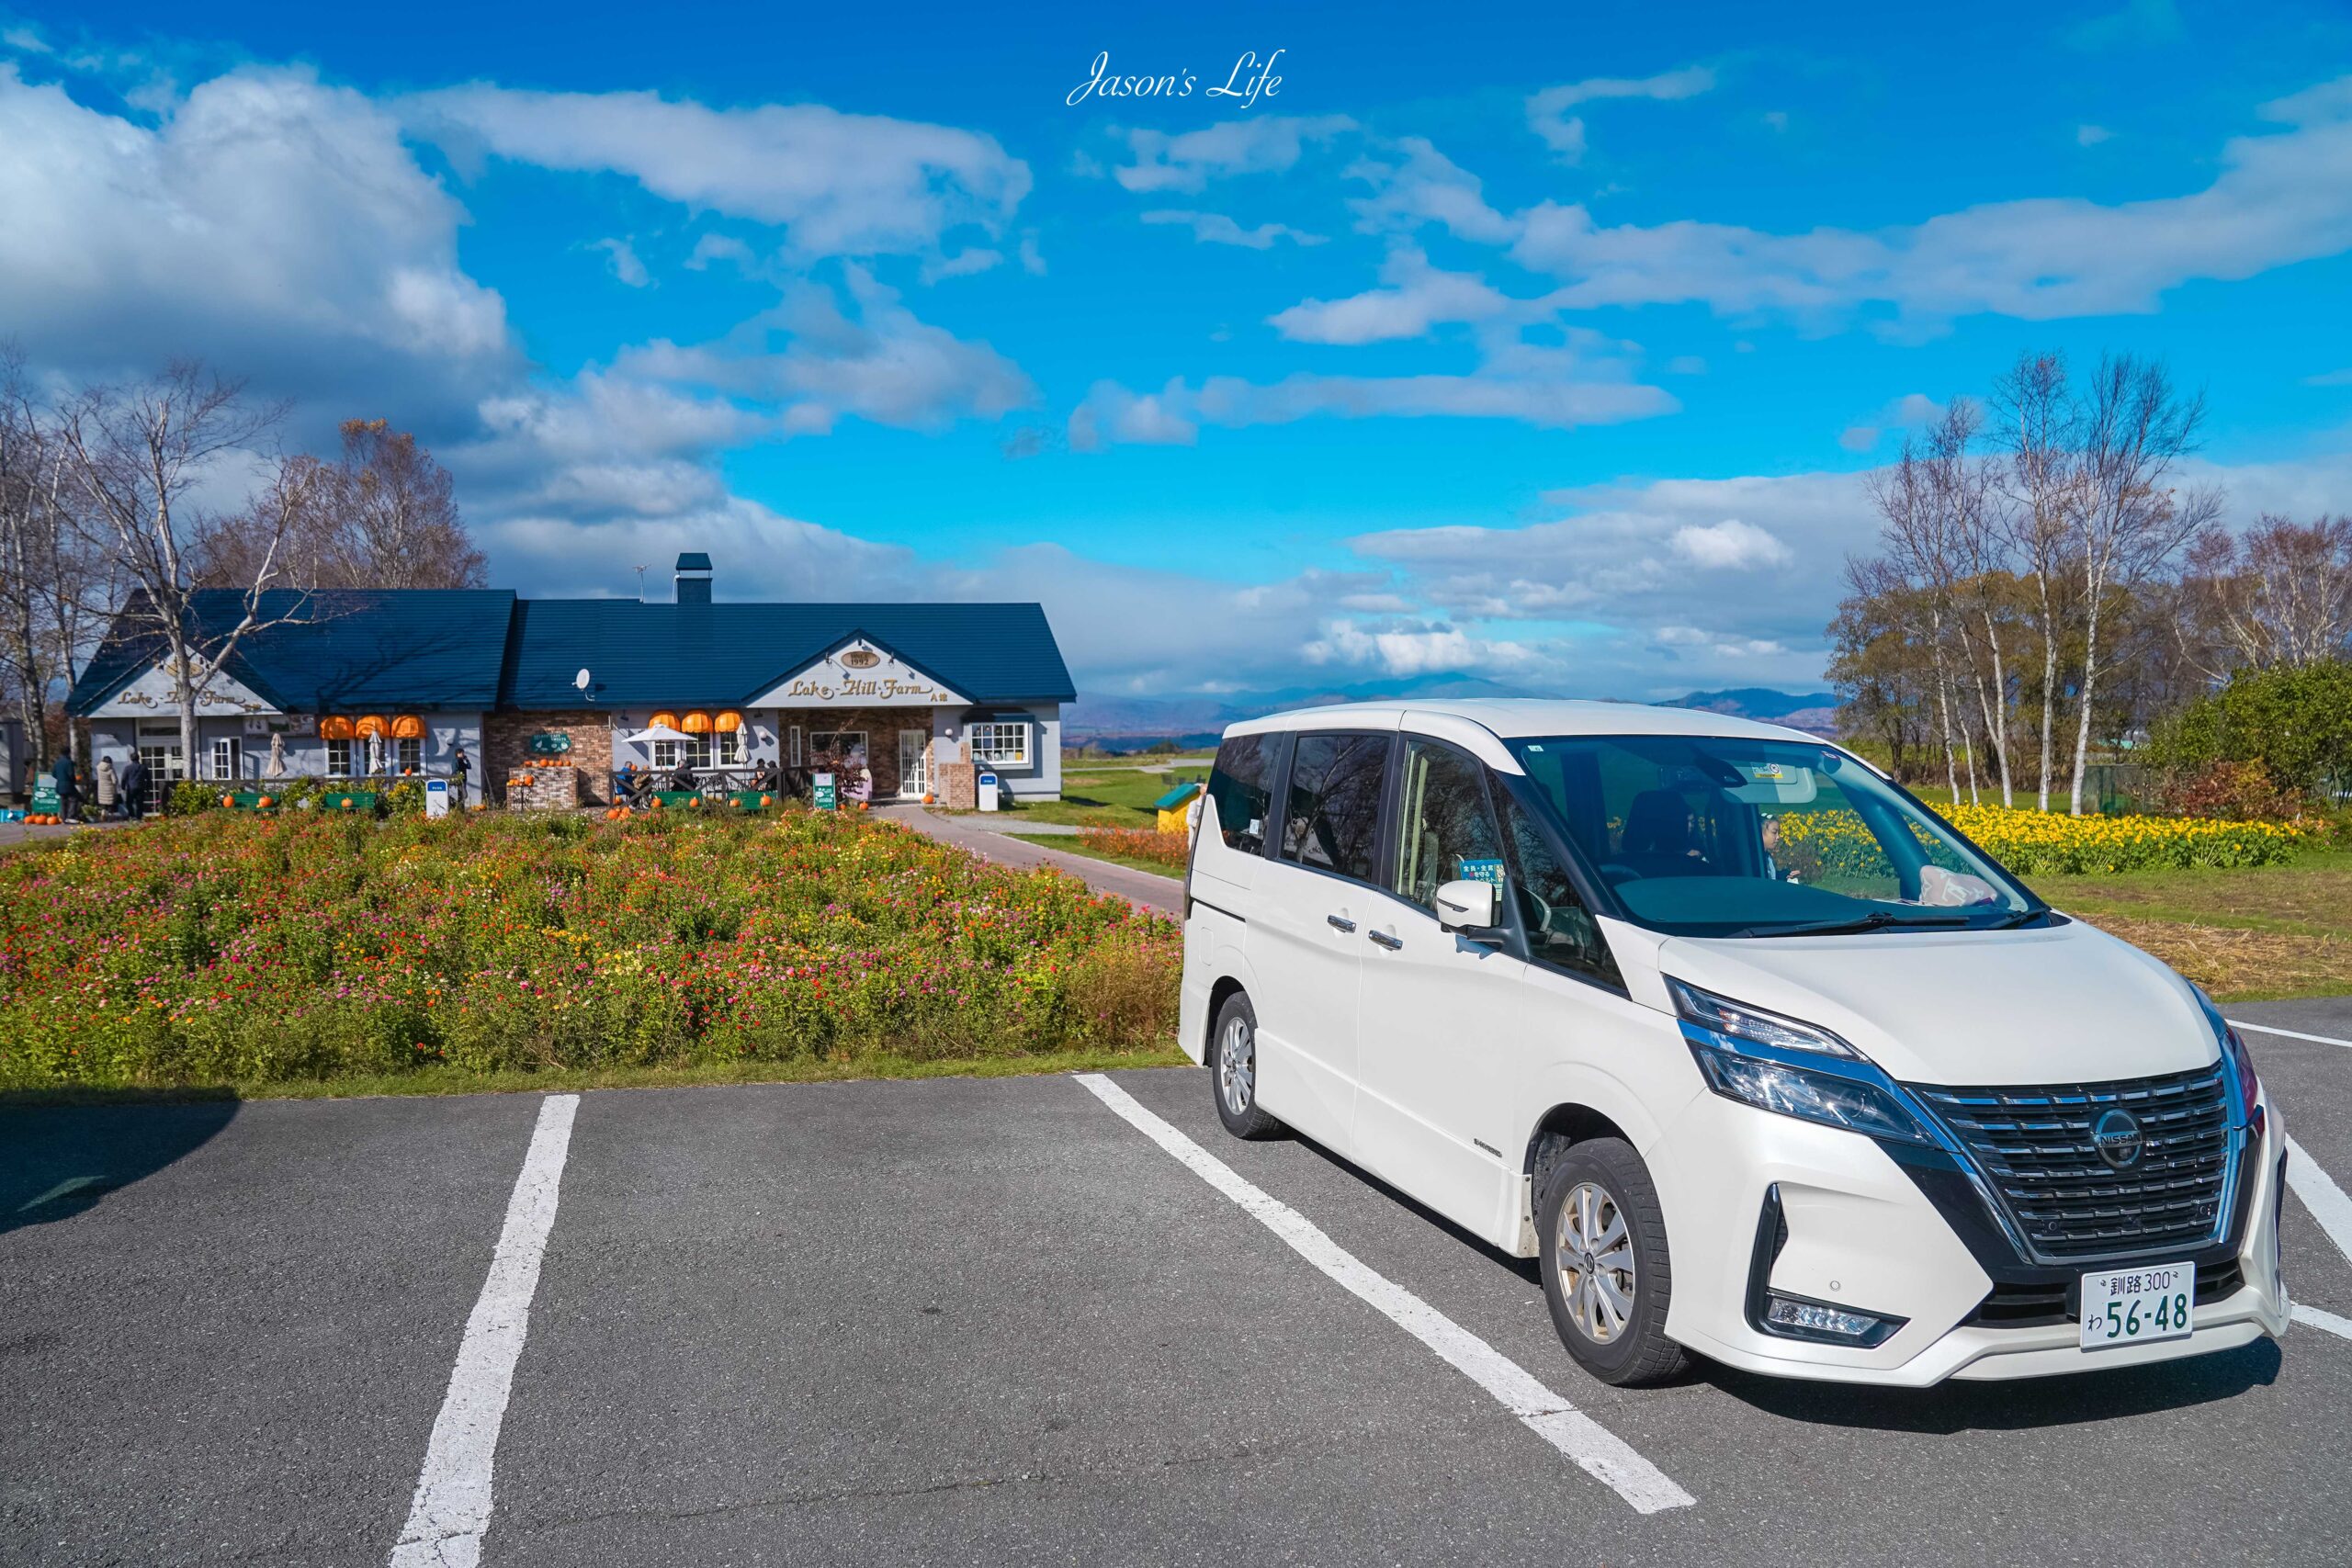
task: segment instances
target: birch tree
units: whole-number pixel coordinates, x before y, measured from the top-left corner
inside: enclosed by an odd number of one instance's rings
[[[2101,672],[2099,635],[2102,612],[2110,593],[2169,565],[2184,543],[2219,513],[2219,498],[2207,491],[2177,492],[2165,483],[2193,446],[2204,413],[2202,398],[2180,395],[2159,363],[2125,355],[2104,356],[2077,415],[2075,454],[2080,474],[2077,581],[2084,618],[2084,655],[2077,692],[2078,716],[2074,748],[2070,813],[2080,817],[2098,681]]]
[[[1996,381],[1994,397],[2001,440],[2007,450],[2002,495],[2007,504],[1999,523],[2033,584],[2043,665],[2040,708],[2038,806],[2046,812],[2050,807],[2054,754],[2054,720],[2062,689],[2060,652],[2065,635],[2066,590],[2081,513],[2081,472],[2076,454],[2076,412],[2063,355],[2028,352]]]
[[[283,416],[283,406],[258,406],[245,400],[241,383],[223,380],[193,362],[181,362],[149,381],[130,387],[87,389],[67,408],[56,429],[70,482],[79,491],[86,530],[108,550],[127,590],[118,630],[151,634],[165,651],[164,669],[179,719],[183,759],[195,771],[198,710],[244,638],[264,627],[310,618],[305,597],[288,604],[266,597],[281,581],[283,541],[310,501],[317,465],[279,459],[254,503],[265,547],[234,591],[242,596],[237,618],[226,626],[202,626],[192,612],[198,583],[192,542],[207,522],[192,492],[253,456],[257,444]]]

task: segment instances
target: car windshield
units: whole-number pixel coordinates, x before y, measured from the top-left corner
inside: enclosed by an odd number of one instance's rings
[[[2012,876],[1871,771],[1828,746],[1800,741],[1700,736],[1618,736],[1519,739],[1510,744],[1563,837],[1577,847],[1633,919],[1655,929],[1694,937],[1779,937],[1827,931],[1958,927],[1981,929],[2018,923],[2043,908]]]

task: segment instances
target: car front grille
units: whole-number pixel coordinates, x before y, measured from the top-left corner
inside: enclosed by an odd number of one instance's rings
[[[2072,1279],[2042,1283],[1996,1283],[1983,1303],[1963,1322],[1965,1325],[2001,1328],[2035,1326],[2078,1321],[2078,1283]],[[2196,1267],[2194,1302],[2200,1308],[2227,1299],[2244,1287],[2241,1264],[2233,1258]]]
[[[2048,1259],[2093,1258],[2199,1247],[2214,1239],[2232,1174],[2233,1137],[2222,1066],[2180,1074],[2102,1083],[1991,1088],[1911,1087],[1968,1151],[2031,1247]],[[2109,1109],[2126,1110],[2139,1123],[2142,1144],[2138,1159],[2120,1170],[2109,1166],[2092,1139],[2092,1126]]]

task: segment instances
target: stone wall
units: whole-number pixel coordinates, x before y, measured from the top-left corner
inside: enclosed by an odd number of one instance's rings
[[[520,764],[503,780],[505,806],[511,809],[536,810],[568,810],[577,808],[582,802],[584,780],[581,770],[573,766],[540,764]]]
[[[612,753],[610,716],[605,713],[503,711],[486,716],[480,779],[501,784],[515,771],[533,772],[535,763],[565,766],[577,770],[579,804],[608,805]],[[560,756],[537,756],[528,750],[532,736],[542,733],[565,733],[571,738],[571,750]]]

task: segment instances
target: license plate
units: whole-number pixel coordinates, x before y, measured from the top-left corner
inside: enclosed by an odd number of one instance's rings
[[[2192,1333],[2195,1268],[2185,1263],[2138,1266],[2082,1275],[2080,1285],[2080,1348],[2086,1349],[2183,1337]]]

